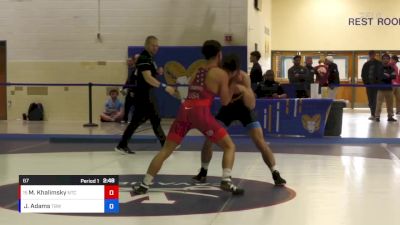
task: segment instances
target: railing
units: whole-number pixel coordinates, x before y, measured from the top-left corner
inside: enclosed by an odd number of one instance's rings
[[[83,87],[87,86],[88,88],[88,112],[89,110],[88,117],[88,122],[83,125],[85,127],[95,127],[99,125],[95,123],[93,123],[93,111],[92,90],[93,86],[115,87],[123,87],[121,86],[130,87],[134,85],[114,84],[109,84],[91,83],[93,82],[85,83],[16,83],[8,82],[6,83],[0,83],[0,86],[60,86],[67,87],[65,86],[71,87],[69,86],[76,87]]]
[[[93,87],[97,86],[102,87],[122,87],[127,85],[121,84],[114,84],[92,83],[93,82],[85,83],[18,83],[8,82],[6,83],[0,83],[0,86],[60,86],[69,87],[67,86],[76,87],[87,87],[88,89],[88,123],[86,123],[82,126],[89,127],[93,127],[98,126],[97,124],[93,122]],[[355,88],[364,87],[372,87],[376,88],[393,87],[400,87],[400,85],[390,85],[376,84],[372,85],[354,84],[341,84],[339,85],[333,85],[336,87],[351,87]],[[174,85],[177,87],[187,87],[187,85]],[[294,96],[290,96],[288,97],[292,97]]]

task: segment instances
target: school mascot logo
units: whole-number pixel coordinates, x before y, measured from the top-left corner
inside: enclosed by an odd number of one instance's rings
[[[318,131],[320,128],[321,119],[321,115],[317,114],[313,116],[312,117],[306,114],[307,115],[302,115],[302,122],[304,129],[306,129],[309,133],[313,133]]]

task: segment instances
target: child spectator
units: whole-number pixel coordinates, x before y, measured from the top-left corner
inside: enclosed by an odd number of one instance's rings
[[[109,93],[110,99],[106,101],[105,106],[105,112],[103,112],[100,116],[101,122],[119,122],[121,121],[123,117],[124,111],[123,105],[118,98],[119,93],[117,89],[113,89],[109,91]]]

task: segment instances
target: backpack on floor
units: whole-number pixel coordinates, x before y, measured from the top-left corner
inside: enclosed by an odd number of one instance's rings
[[[40,103],[32,103],[29,105],[28,112],[28,116],[27,114],[28,120],[36,121],[40,121],[44,119],[44,112],[43,105]]]

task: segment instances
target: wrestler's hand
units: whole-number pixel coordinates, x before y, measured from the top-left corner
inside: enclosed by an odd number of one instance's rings
[[[244,85],[240,84],[236,84],[236,90],[241,93],[242,93],[246,91],[246,87]]]
[[[237,71],[233,73],[234,74],[230,76],[230,83],[240,83],[242,82],[244,78],[243,79],[243,74],[239,71]]]
[[[243,83],[244,79],[244,74],[240,72],[239,72],[236,77],[237,82],[242,83]]]

